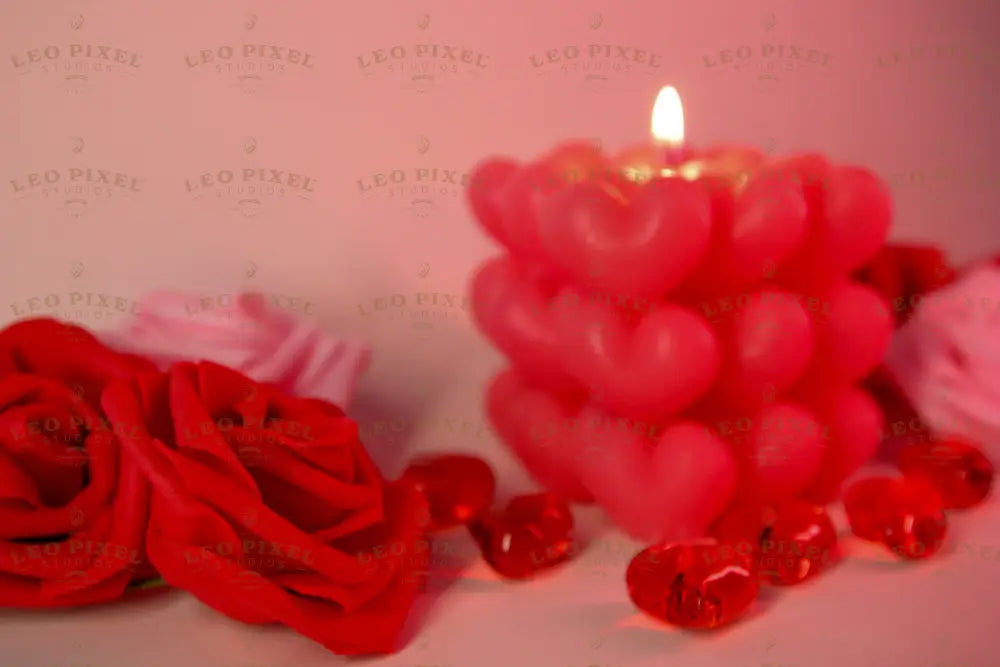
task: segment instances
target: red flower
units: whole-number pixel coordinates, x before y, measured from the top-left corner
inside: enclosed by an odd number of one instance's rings
[[[870,263],[858,272],[856,278],[880,293],[890,305],[897,329],[907,322],[926,295],[949,284],[955,280],[957,272],[947,261],[944,252],[935,246],[901,245],[885,245]],[[885,419],[885,438],[891,438],[907,429],[911,431],[920,426],[920,417],[885,368],[881,366],[865,380],[866,387],[879,403]]]
[[[119,439],[97,404],[101,390],[110,383],[143,372],[156,371],[148,361],[109,350],[83,329],[45,318],[20,322],[0,331],[0,606],[26,608],[75,606],[109,601],[120,596],[131,581],[155,576],[143,559],[143,535],[148,513],[148,485],[134,465],[122,459]]]
[[[286,397],[273,386],[254,383],[237,372],[212,363],[175,363],[166,375],[141,377],[116,384],[105,393],[102,403],[115,424],[139,425],[122,442],[153,485],[147,544],[148,556],[168,583],[190,591],[203,602],[236,619],[249,623],[282,623],[342,654],[393,652],[420,582],[420,565],[414,557],[427,517],[427,503],[417,491],[397,484],[385,484],[358,438],[357,425],[335,406],[322,400]]]
[[[923,296],[952,282],[957,272],[948,262],[943,251],[935,246],[901,245],[885,245],[870,263],[858,272],[857,279],[879,292],[889,303],[898,327],[905,323],[919,304]]]

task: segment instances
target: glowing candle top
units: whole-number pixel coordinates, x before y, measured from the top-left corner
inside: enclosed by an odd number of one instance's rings
[[[654,103],[651,124],[651,130],[656,141],[666,147],[675,148],[681,147],[684,142],[684,120],[682,103],[678,92],[673,86],[665,86],[660,91]]]

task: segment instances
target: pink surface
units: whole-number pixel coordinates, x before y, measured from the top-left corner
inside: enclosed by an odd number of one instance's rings
[[[1000,8],[989,0],[849,0],[823,4],[781,0],[476,2],[379,0],[358,3],[208,2],[133,3],[122,0],[0,1],[0,288],[6,304],[4,323],[29,315],[56,314],[102,330],[129,320],[139,298],[152,290],[181,290],[198,296],[189,318],[203,322],[242,291],[259,291],[277,308],[373,345],[373,359],[352,408],[377,459],[393,474],[417,451],[442,448],[475,451],[497,466],[505,492],[536,488],[483,421],[482,390],[503,362],[469,321],[468,273],[497,249],[462,204],[461,178],[480,158],[496,152],[528,159],[567,137],[597,138],[611,151],[648,138],[652,99],[663,84],[680,89],[692,144],[752,143],[775,155],[816,148],[838,162],[867,165],[888,181],[896,199],[894,239],[942,242],[959,263],[998,249],[1000,138],[997,133]],[[508,587],[470,577],[445,592],[409,648],[375,665],[628,665],[875,665],[995,665],[997,598],[1000,570],[997,502],[955,518],[956,554],[908,569],[874,561],[875,552],[851,543],[856,557],[807,588],[787,591],[759,616],[720,635],[705,637],[658,630],[635,618],[621,581],[636,545],[603,528],[603,543],[548,581]],[[0,613],[0,663],[27,667],[173,665],[240,667],[343,663],[290,632],[239,626],[178,595],[120,607],[55,614]]]

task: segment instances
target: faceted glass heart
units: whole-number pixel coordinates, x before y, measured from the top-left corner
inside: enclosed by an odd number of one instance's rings
[[[512,579],[523,579],[531,577],[539,571],[550,568],[568,559],[574,552],[574,541],[572,535],[573,520],[569,508],[561,501],[550,494],[543,493],[516,497],[501,511],[492,513],[469,525],[470,532],[479,546],[485,561],[502,576]]]
[[[823,507],[802,502],[794,501],[783,505],[778,509],[775,521],[763,531],[761,538],[761,551],[758,563],[760,574],[773,584],[784,585],[796,584],[816,575],[829,566],[835,557],[837,538],[835,527]]]
[[[510,520],[527,525],[537,524],[544,533],[551,535],[567,535],[573,530],[573,516],[567,504],[552,494],[546,493],[538,493],[518,496],[511,499],[506,506],[505,515]]]
[[[668,623],[689,629],[709,629],[732,623],[745,613],[756,598],[759,588],[753,569],[751,556],[712,544],[653,545],[634,556],[626,572],[626,582],[630,598],[640,610]]]
[[[487,511],[493,502],[495,479],[491,468],[485,461],[473,456],[454,454],[423,455],[409,464],[400,480],[410,482],[427,498],[430,508],[430,522],[427,530],[432,531],[464,524],[476,519]]]
[[[994,474],[994,466],[980,450],[971,444],[954,439],[910,445],[901,450],[899,458],[899,468],[905,476],[924,480],[934,487],[941,496],[945,509],[962,509],[974,506],[983,501],[991,491]]]
[[[947,522],[940,497],[933,487],[917,479],[903,479],[880,477],[860,480],[847,489],[844,496],[844,505],[853,533],[863,539],[882,543],[899,556],[908,559],[920,559],[935,554],[942,545],[947,532]]]
[[[837,542],[836,529],[823,507],[800,501],[790,501],[776,506],[752,506],[735,508],[722,517],[713,527],[712,535],[724,545],[731,545],[737,550],[751,544],[758,574],[763,580],[776,585],[790,585],[799,583],[821,572],[834,561]]]
[[[775,508],[771,505],[764,505],[737,503],[715,522],[709,532],[711,537],[715,538],[719,543],[730,545],[734,548],[744,550],[749,549],[755,561],[759,558],[761,546],[761,540],[765,530],[770,529],[773,525],[777,515]]]

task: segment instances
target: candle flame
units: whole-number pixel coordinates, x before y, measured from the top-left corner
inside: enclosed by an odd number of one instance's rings
[[[653,136],[662,143],[672,146],[679,146],[683,144],[684,136],[684,121],[682,104],[677,90],[671,86],[665,86],[660,91],[654,104],[651,126]]]

